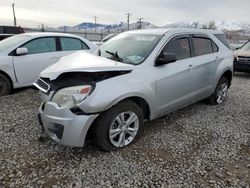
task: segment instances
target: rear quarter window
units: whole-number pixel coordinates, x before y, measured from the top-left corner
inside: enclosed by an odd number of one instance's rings
[[[214,34],[214,36],[218,39],[229,49],[231,49],[231,48],[224,34]]]

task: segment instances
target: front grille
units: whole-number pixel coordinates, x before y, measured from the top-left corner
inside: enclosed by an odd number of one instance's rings
[[[44,79],[39,78],[34,84],[34,86],[38,88],[40,90],[45,93],[49,93],[48,92],[50,89],[50,85],[43,80]]]
[[[250,57],[239,56],[237,59],[239,62],[245,62],[250,63]]]

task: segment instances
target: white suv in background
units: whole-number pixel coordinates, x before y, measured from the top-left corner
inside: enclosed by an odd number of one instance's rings
[[[72,53],[76,51],[81,50],[92,52],[97,46],[91,42],[81,37],[74,35],[69,34],[53,33],[26,33],[11,37],[0,42],[0,96],[5,95],[10,93],[13,88],[18,88],[22,87],[31,86],[34,81],[39,77],[39,73],[46,68],[56,62],[62,57]]]

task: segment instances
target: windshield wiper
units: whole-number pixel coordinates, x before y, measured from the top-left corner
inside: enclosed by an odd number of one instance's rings
[[[105,52],[111,55],[112,55],[112,59],[116,61],[122,62],[124,60],[120,57],[119,57],[117,50],[116,52],[111,52],[107,50],[105,50]]]

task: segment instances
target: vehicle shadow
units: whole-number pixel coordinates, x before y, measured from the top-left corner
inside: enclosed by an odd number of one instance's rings
[[[246,73],[236,72],[234,75],[234,76],[242,78],[246,78],[249,79],[250,77],[250,73]]]
[[[33,86],[30,87],[26,87],[15,89],[13,89],[9,95],[11,95],[15,94],[20,93],[28,89],[31,89],[37,91],[39,90],[35,87]]]

